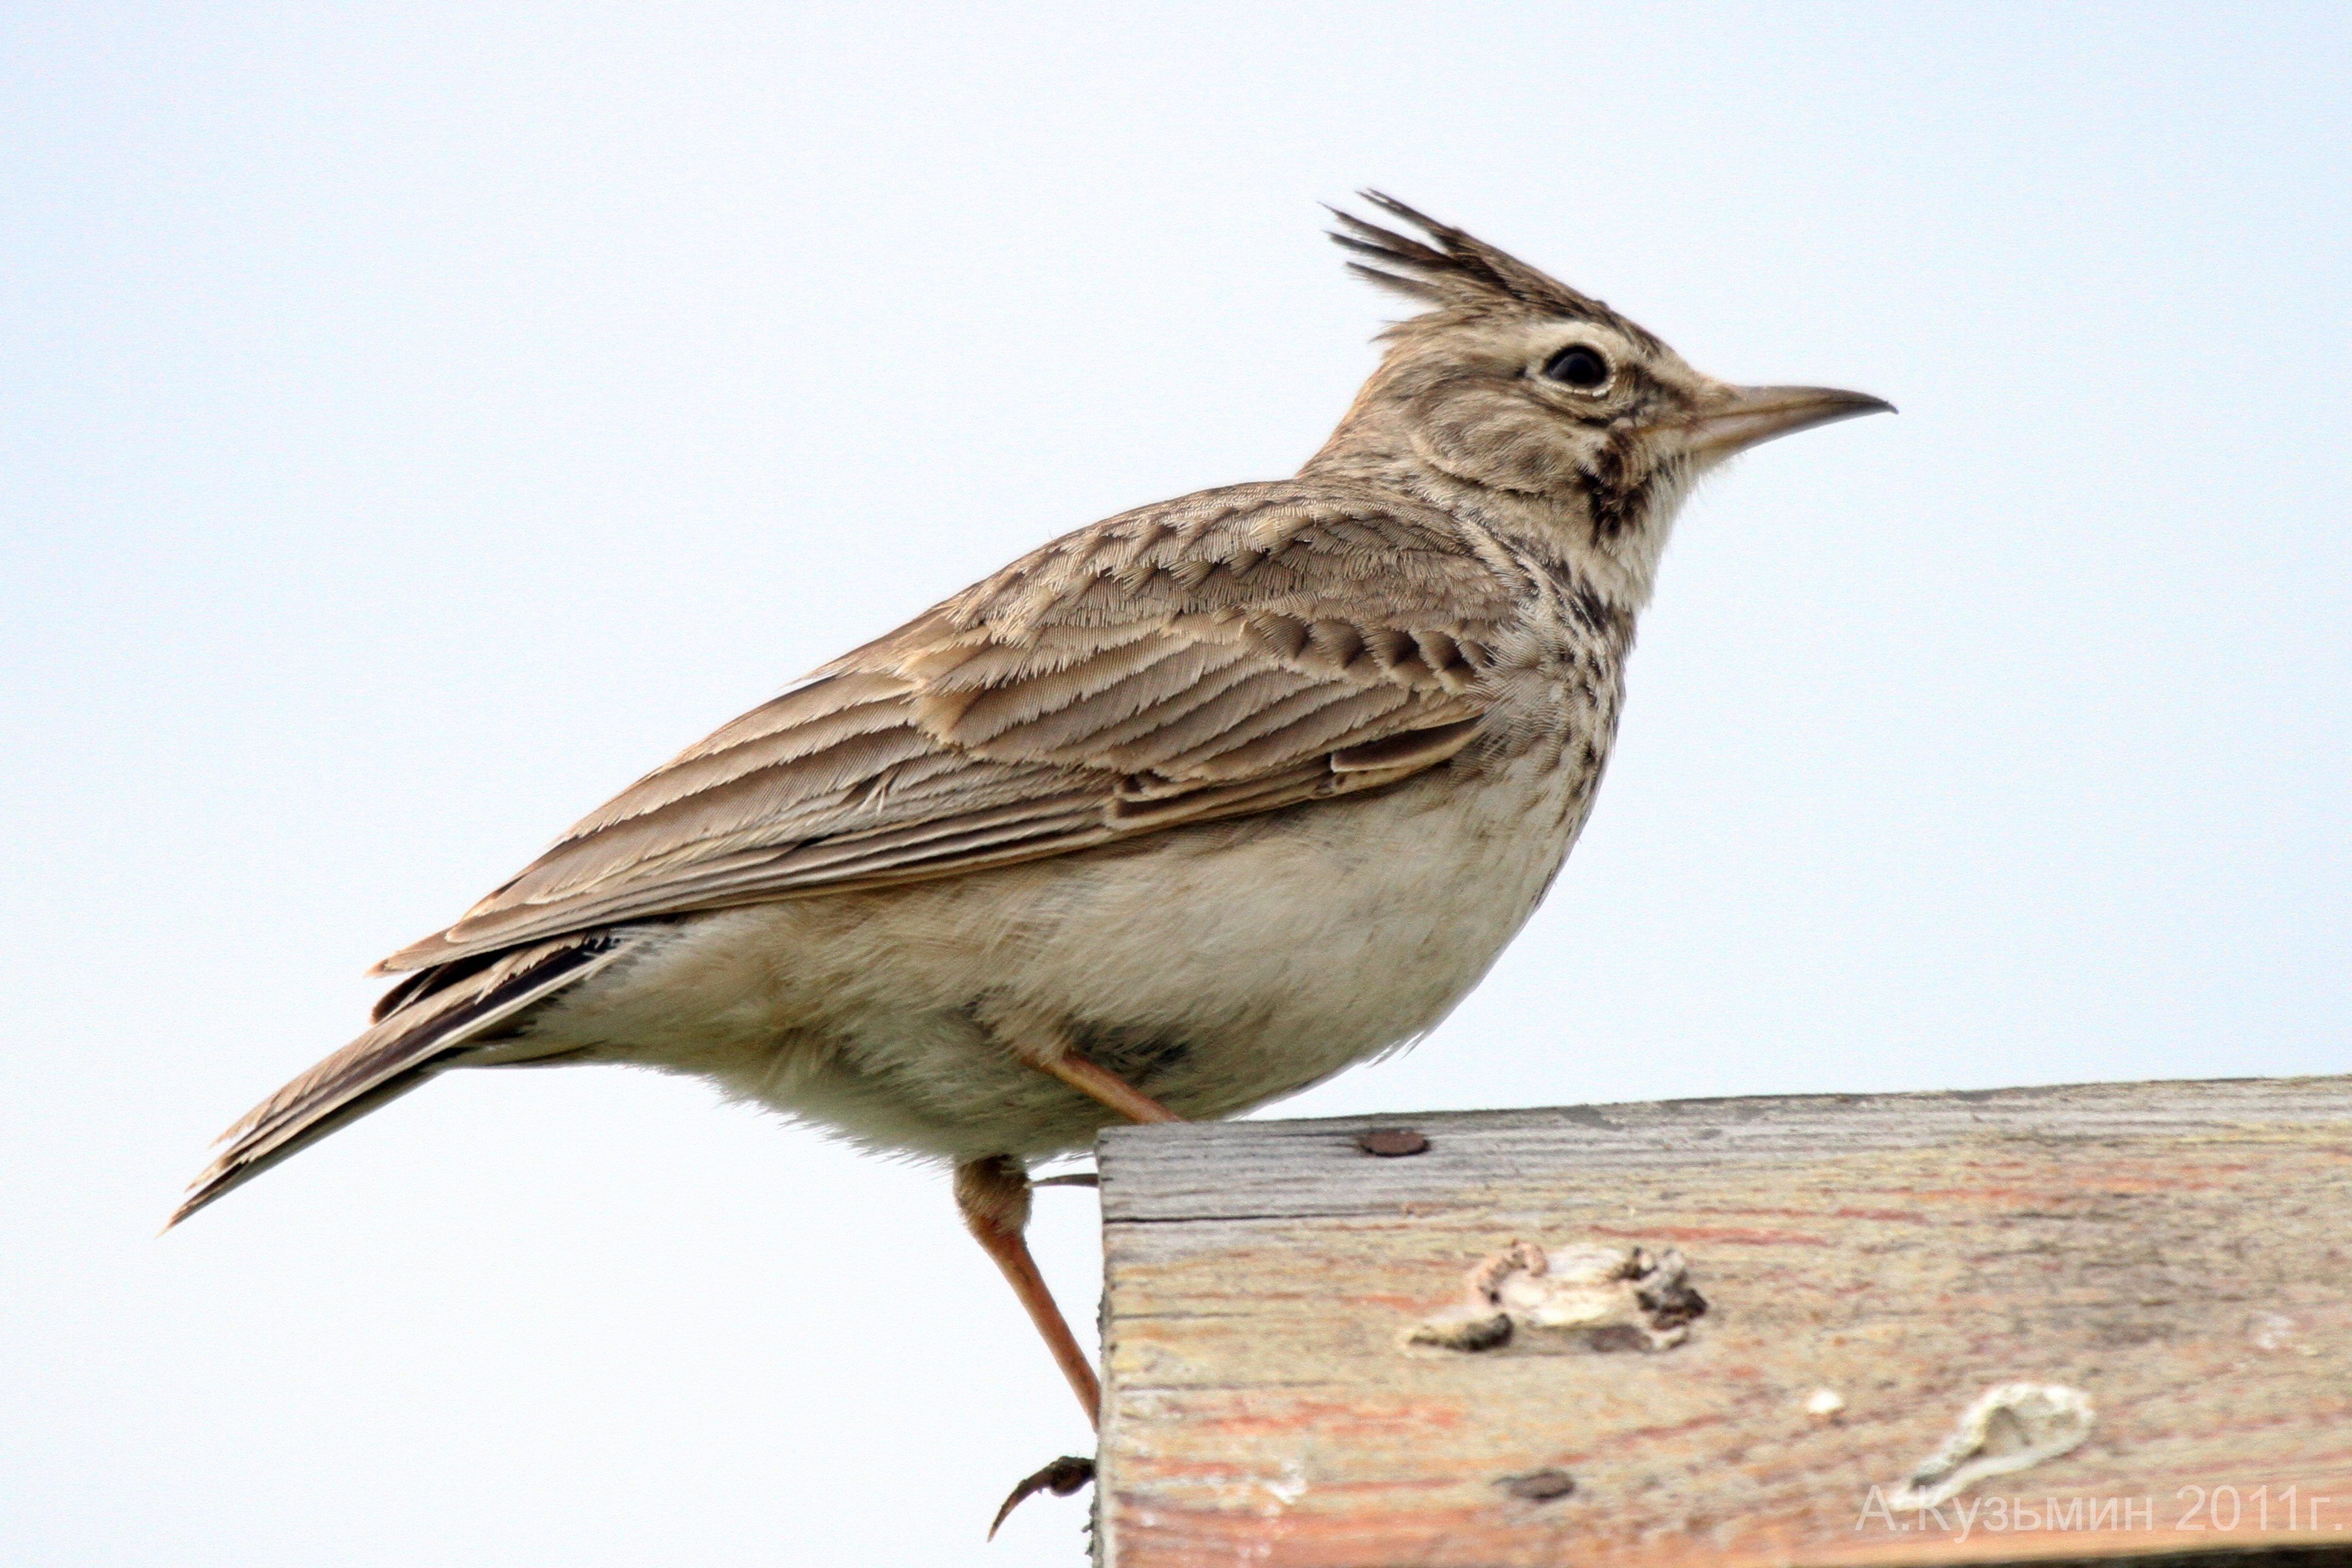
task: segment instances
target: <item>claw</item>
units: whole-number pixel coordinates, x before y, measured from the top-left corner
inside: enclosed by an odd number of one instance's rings
[[[989,1529],[988,1537],[991,1541],[1011,1512],[1024,1500],[1040,1491],[1048,1491],[1056,1496],[1070,1496],[1095,1479],[1096,1464],[1092,1458],[1066,1456],[1058,1458],[1018,1483],[1002,1505]]]

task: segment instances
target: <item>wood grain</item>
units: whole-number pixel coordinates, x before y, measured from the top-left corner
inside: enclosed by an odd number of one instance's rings
[[[1355,1568],[1595,1564],[1921,1563],[2288,1550],[2333,1559],[2352,1539],[2352,1079],[2087,1086],[1968,1093],[1721,1100],[1500,1112],[1113,1130],[1099,1147],[1107,1255],[1106,1398],[1097,1551],[1112,1568]],[[1679,1249],[1709,1309],[1673,1349],[1601,1351],[1519,1338],[1502,1353],[1408,1347],[1415,1325],[1462,1299],[1465,1272],[1515,1241]],[[2081,1389],[2096,1407],[2088,1438],[2063,1456],[1978,1483],[1931,1517],[1880,1507],[1988,1388],[2021,1380]],[[1430,1147],[1406,1158],[1369,1155],[1357,1139],[1378,1128],[1412,1128]],[[1821,1390],[1843,1401],[1833,1415],[1806,1410]]]

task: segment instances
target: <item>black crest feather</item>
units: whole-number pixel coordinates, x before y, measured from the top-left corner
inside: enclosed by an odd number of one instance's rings
[[[1381,287],[1444,310],[1491,308],[1507,301],[1567,319],[1603,322],[1643,338],[1648,336],[1605,305],[1454,226],[1438,221],[1382,193],[1370,189],[1358,193],[1363,201],[1426,235],[1427,242],[1367,221],[1337,207],[1327,207],[1341,226],[1329,237],[1360,258],[1349,262],[1350,270]]]

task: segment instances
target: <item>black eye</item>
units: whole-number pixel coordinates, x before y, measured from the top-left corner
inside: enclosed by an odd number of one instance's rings
[[[1561,350],[1545,363],[1542,374],[1548,378],[1580,389],[1590,390],[1602,385],[1609,378],[1610,369],[1607,362],[1596,350],[1579,343]]]

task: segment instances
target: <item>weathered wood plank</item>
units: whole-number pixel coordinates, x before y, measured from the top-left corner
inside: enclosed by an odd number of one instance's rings
[[[1931,1563],[2352,1544],[2352,1079],[2094,1086],[1975,1093],[1704,1101],[1415,1117],[1118,1129],[1100,1146],[1108,1292],[1099,1548],[1112,1568],[1360,1568],[1583,1563]],[[2057,1391],[2058,1405],[2015,1407],[2063,1438],[2073,1397],[2089,1411],[2079,1444],[2024,1469],[1977,1480],[1931,1516],[1901,1507],[1901,1488],[1990,1389],[2013,1384]],[[1595,1318],[1664,1279],[1578,1285],[1579,1247],[1679,1251],[1706,1312],[1664,1331]],[[1486,1261],[1511,1336],[1482,1351],[1410,1343],[1419,1324],[1454,1313],[1430,1339],[1467,1342],[1465,1274]],[[1391,1159],[1364,1153],[1359,1134],[1402,1125],[1426,1136],[1426,1152]],[[1537,1243],[1555,1267],[1534,1276],[1495,1262],[1514,1241]],[[1547,1310],[1588,1326],[1543,1329]]]

